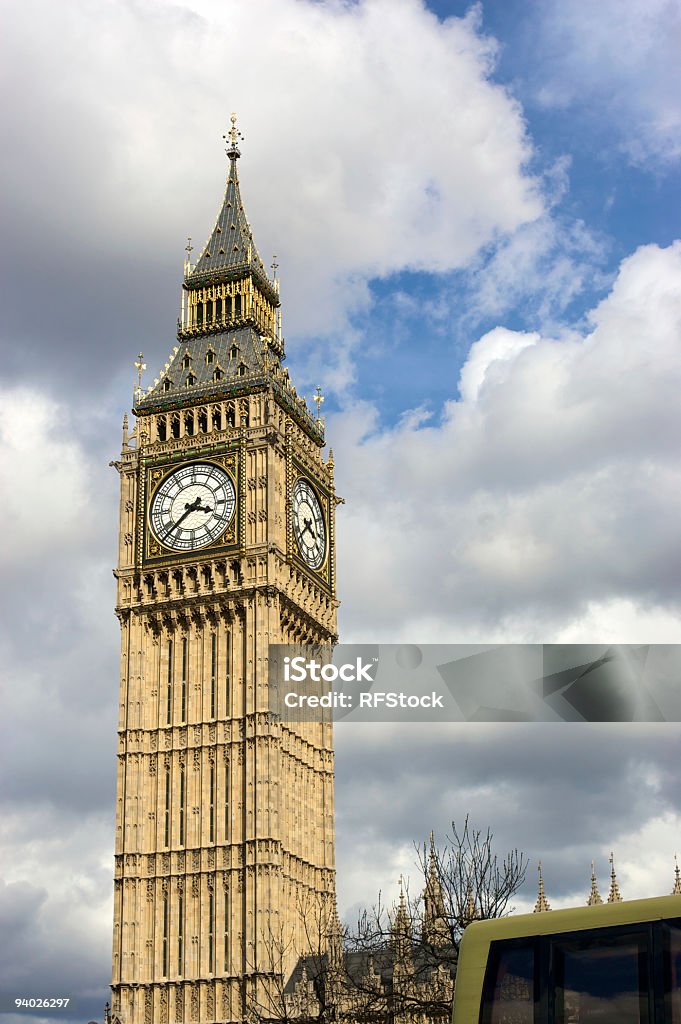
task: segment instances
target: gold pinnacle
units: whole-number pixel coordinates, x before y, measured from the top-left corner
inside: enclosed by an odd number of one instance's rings
[[[141,391],[141,386],[142,372],[146,369],[146,365],[143,361],[143,356],[142,352],[140,352],[137,360],[134,364],[138,372],[137,391]]]
[[[542,873],[541,862],[538,862],[538,897],[535,905],[534,912],[535,913],[550,911],[551,908],[545,896],[544,886]]]
[[[623,902],[616,876],[614,865],[614,853],[611,851],[609,862],[611,866],[611,881],[610,890],[607,903]]]
[[[321,387],[319,384],[316,389],[316,394],[313,398],[313,400],[317,405],[317,419],[320,420],[320,411],[321,403],[325,400],[321,393]]]
[[[237,129],[236,124],[237,119],[236,115],[233,111],[230,118],[231,123],[231,127],[223,137],[224,140],[230,144],[226,151],[230,156],[233,151],[238,156],[238,141],[243,139],[242,133]]]
[[[676,855],[675,856],[675,882],[674,887],[672,891],[672,895],[681,895],[681,872]]]

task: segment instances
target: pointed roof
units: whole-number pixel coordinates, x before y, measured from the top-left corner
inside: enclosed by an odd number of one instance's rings
[[[681,895],[681,872],[676,855],[675,856],[675,883],[671,895]]]
[[[229,165],[224,198],[212,231],[194,267],[186,266],[185,286],[189,288],[220,280],[228,280],[251,272],[273,301],[278,306],[277,287],[269,278],[254,241],[252,231],[246,215],[240,192],[237,168],[237,161],[241,155],[236,141],[240,135],[236,128],[236,116],[231,114],[232,127],[226,138],[229,142],[226,152],[229,159]]]
[[[592,906],[602,904],[603,901],[598,889],[595,871],[595,863],[592,859],[591,866],[591,888],[589,897],[587,901],[587,905]]]
[[[535,913],[550,911],[551,908],[545,896],[543,879],[541,865],[541,861],[538,864],[538,873],[539,877],[538,882],[538,897],[535,905],[534,912]]]
[[[469,882],[467,890],[467,895],[464,910],[464,919],[467,924],[480,917],[480,914],[473,895],[473,888],[471,883]]]
[[[425,941],[434,945],[443,945],[451,942],[451,935],[447,920],[444,895],[441,879],[441,866],[435,846],[434,833],[431,829],[430,836],[423,902],[424,908],[422,926],[422,936]],[[425,859],[425,845],[424,847],[424,861]]]
[[[614,867],[614,855],[612,851],[609,860],[611,867],[611,880],[610,891],[608,897],[608,903],[622,902],[622,897],[619,888]]]
[[[411,924],[407,911],[402,876],[400,876],[399,885],[400,883],[400,890],[399,901],[393,924],[393,934],[408,937],[411,935]]]

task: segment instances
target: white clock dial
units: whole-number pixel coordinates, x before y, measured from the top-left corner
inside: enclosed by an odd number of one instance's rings
[[[231,478],[225,470],[213,463],[194,463],[180,468],[169,474],[157,489],[151,501],[150,512],[151,527],[158,541],[174,550],[183,551],[201,548],[217,538],[226,528],[233,518],[236,502],[235,488]]]
[[[312,569],[318,569],[323,563],[326,552],[326,529],[321,506],[318,498],[310,483],[303,478],[299,478],[294,485],[292,493],[292,521],[295,538],[302,558]]]

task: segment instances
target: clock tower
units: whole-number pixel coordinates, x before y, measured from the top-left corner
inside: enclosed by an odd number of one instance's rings
[[[271,643],[330,644],[336,640],[335,554],[333,458],[323,459],[324,423],[297,394],[285,368],[278,281],[266,273],[244,211],[237,174],[239,134],[232,116],[225,197],[208,240],[195,263],[186,260],[176,346],[152,387],[135,392],[136,429],[129,435],[126,422],[118,468],[121,488],[116,610],[122,628],[116,822],[112,1016],[123,1024],[232,1022],[277,1015],[273,1002],[299,956],[311,950],[303,913],[310,905],[330,915],[334,904],[333,729],[328,722],[284,724],[269,714],[268,649]]]

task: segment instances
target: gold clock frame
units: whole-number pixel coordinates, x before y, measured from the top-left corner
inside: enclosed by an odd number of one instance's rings
[[[333,590],[333,560],[332,553],[335,540],[333,526],[330,490],[308,466],[290,454],[287,460],[286,503],[286,524],[287,556],[288,560],[305,571],[307,575],[323,585],[330,594]],[[325,552],[322,564],[317,568],[312,568],[301,556],[295,537],[292,516],[292,504],[293,488],[299,479],[305,480],[312,488],[319,502],[322,513],[326,535]]]
[[[231,451],[226,453],[197,452],[181,460],[169,458],[143,466],[140,483],[141,527],[141,564],[145,567],[159,567],[203,560],[224,553],[235,553],[239,548],[245,535],[245,510],[242,498],[241,460],[237,451]],[[235,510],[229,524],[217,538],[204,546],[191,550],[177,550],[165,545],[156,538],[151,528],[150,511],[153,499],[158,489],[169,476],[178,469],[198,462],[216,465],[229,475],[235,491]]]

